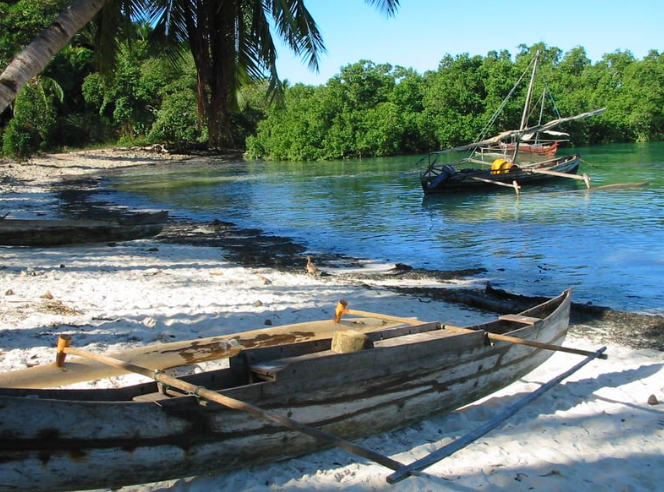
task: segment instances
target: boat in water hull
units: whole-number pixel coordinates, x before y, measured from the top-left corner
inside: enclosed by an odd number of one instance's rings
[[[427,171],[421,175],[421,185],[425,194],[435,194],[461,192],[484,189],[494,187],[500,183],[512,187],[527,184],[540,184],[550,181],[562,179],[568,179],[570,175],[577,175],[581,157],[577,154],[566,156],[521,166],[513,166],[505,172],[471,168],[467,169],[456,169],[444,166],[429,166]],[[554,173],[562,173],[567,176],[562,177]]]
[[[518,314],[502,316],[487,323],[460,329],[434,323],[387,325],[365,331],[371,343],[361,350],[338,354],[329,338],[246,350],[230,358],[229,367],[182,378],[192,383],[349,440],[397,429],[438,414],[449,412],[486,396],[514,382],[546,361],[553,352],[519,344],[488,340],[487,333],[504,334],[520,339],[562,345],[568,329],[571,293],[568,289],[557,297]],[[115,487],[235,469],[298,456],[329,447],[327,443],[240,411],[151,382],[126,388],[108,389],[48,389],[0,388],[0,489],[16,491],[55,491]],[[344,320],[339,330],[358,329],[352,320]],[[193,341],[187,355],[192,361],[197,350],[197,341]]]
[[[554,158],[559,142],[545,143],[536,139],[534,143],[530,143],[533,136],[545,133],[563,135],[568,134],[554,131],[553,128],[570,121],[585,119],[603,113],[607,108],[602,108],[568,117],[558,117],[545,123],[538,122],[535,126],[528,126],[528,118],[531,113],[531,103],[540,52],[538,51],[531,62],[532,71],[519,128],[515,130],[507,130],[486,139],[486,134],[523,77],[521,77],[508,96],[475,142],[444,150],[431,152],[417,163],[427,166],[420,175],[421,186],[425,194],[459,191],[485,190],[490,187],[511,187],[518,195],[523,184],[536,184],[559,178],[582,179],[590,189],[590,179],[585,173],[582,177],[577,175],[580,159],[578,154]],[[460,159],[445,161],[442,156],[466,151],[470,151],[469,155]]]
[[[513,144],[509,144],[501,142],[498,148],[502,151],[514,152],[515,151],[526,154],[534,154],[552,156],[556,154],[559,144],[558,142],[548,143],[531,144],[523,142],[517,146]]]

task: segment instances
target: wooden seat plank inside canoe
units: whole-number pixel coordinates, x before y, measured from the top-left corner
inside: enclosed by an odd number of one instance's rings
[[[373,348],[363,349],[368,351],[383,348],[388,348],[394,346],[402,346],[409,343],[420,343],[426,339],[436,339],[459,336],[461,334],[443,330],[440,323],[434,322],[413,326],[393,328],[374,333],[367,334],[373,343]],[[248,361],[249,369],[258,380],[273,381],[277,379],[279,373],[287,368],[315,358],[328,357],[339,355],[331,350],[324,350],[316,352],[308,352],[301,355],[297,355],[275,359],[267,359]],[[251,360],[253,354],[247,354]]]
[[[538,322],[543,321],[539,318],[533,317],[517,314],[507,314],[499,316],[499,320],[520,323],[528,325],[533,325]]]

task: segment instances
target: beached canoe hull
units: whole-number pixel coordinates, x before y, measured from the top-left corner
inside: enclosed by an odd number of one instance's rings
[[[190,396],[151,400],[156,384],[113,390],[0,390],[0,490],[47,491],[113,487],[226,470],[302,455],[327,447],[312,438],[234,410]],[[329,341],[314,341],[246,351],[232,358],[228,369],[191,376],[191,383],[220,390],[223,394],[284,415],[350,440],[398,428],[468,404],[509,384],[538,367],[552,352],[504,342],[488,343],[483,332],[457,333],[443,329],[437,322],[415,326],[389,328],[369,333],[375,347],[342,355],[329,350]],[[570,291],[521,314],[542,319],[531,325],[497,320],[475,328],[553,344],[562,344],[569,324]]]
[[[535,165],[523,166],[522,170],[500,174],[493,174],[487,170],[462,170],[444,179],[439,178],[438,169],[434,167],[421,175],[421,185],[425,194],[438,194],[473,191],[491,189],[501,189],[493,183],[481,180],[487,180],[511,185],[515,180],[519,186],[544,183],[564,179],[563,177],[535,172],[537,170],[551,171],[568,174],[577,174],[581,157],[577,154],[540,162]]]
[[[9,246],[21,246],[44,247],[78,244],[115,242],[139,239],[155,236],[162,231],[168,219],[168,211],[148,213],[112,220],[57,220],[35,219],[6,219],[0,220],[0,245]]]

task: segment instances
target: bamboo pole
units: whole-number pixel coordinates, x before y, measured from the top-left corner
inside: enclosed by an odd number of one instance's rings
[[[492,162],[489,162],[479,159],[468,158],[467,161],[470,162],[483,165],[490,166],[492,165]],[[504,157],[502,153],[496,153],[494,154],[483,154],[485,155],[489,155],[493,157]]]
[[[534,392],[530,393],[520,400],[506,409],[489,421],[458,439],[421,459],[403,467],[387,477],[387,482],[393,484],[406,478],[415,472],[419,472],[462,449],[495,428],[534,400],[596,358],[600,358],[607,347],[602,347],[594,353],[590,353],[587,358],[568,370],[546,383]]]
[[[617,189],[635,188],[646,187],[650,185],[650,182],[636,182],[632,183],[621,183],[599,186],[591,189],[594,191],[612,190]]]
[[[585,173],[582,175],[561,172],[557,171],[540,169],[534,168],[525,168],[524,171],[533,172],[533,173],[550,175],[554,176],[567,178],[572,179],[583,180],[585,183],[587,188],[590,189],[590,177]]]
[[[249,403],[226,396],[201,386],[198,386],[168,375],[158,370],[153,370],[117,359],[75,348],[70,346],[72,336],[62,335],[62,343],[58,342],[58,358],[64,362],[64,355],[69,354],[94,360],[122,370],[139,374],[171,387],[179,389],[187,393],[222,405],[226,407],[248,413],[258,418],[283,426],[345,450],[350,453],[366,458],[393,470],[397,470],[403,467],[402,463],[363,447],[359,446],[341,438],[272,411],[262,409]]]
[[[524,339],[507,335],[497,334],[489,332],[485,332],[487,337],[492,340],[501,341],[514,344],[529,346],[541,349],[547,350],[564,352],[579,355],[588,356],[594,352],[545,343],[532,340]],[[443,329],[447,329],[451,331],[462,333],[476,332],[476,330],[448,325],[443,325]],[[607,359],[607,354],[602,354],[597,357],[603,359]]]
[[[496,185],[513,188],[515,191],[517,196],[521,195],[520,194],[520,184],[519,186],[516,180],[515,180],[510,184],[484,178],[478,177],[472,177],[473,180],[480,181]]]
[[[339,300],[335,309],[335,315],[334,319],[335,323],[339,323],[343,315],[346,314],[371,318],[379,319],[387,321],[399,322],[410,325],[419,325],[427,323],[413,318],[398,317],[389,315],[364,311],[349,309],[347,301],[343,300]]]

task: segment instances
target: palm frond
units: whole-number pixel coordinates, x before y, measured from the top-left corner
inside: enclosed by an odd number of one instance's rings
[[[326,52],[322,36],[313,18],[304,4],[304,0],[273,0],[271,9],[273,19],[278,33],[294,53],[303,57],[312,71],[319,72],[319,56]]]
[[[164,56],[175,65],[183,63],[189,44],[189,32],[187,19],[191,2],[183,2],[163,0],[148,1],[147,7],[142,12],[147,25],[151,26],[149,37],[149,45],[154,54]]]
[[[389,17],[395,15],[397,10],[400,5],[399,0],[365,0],[365,2],[373,6],[377,6],[378,10],[383,13]]]
[[[115,67],[122,40],[127,40],[132,38],[134,32],[133,21],[140,18],[145,8],[145,0],[107,0],[103,7],[94,19],[95,29],[95,39],[98,67],[101,72],[107,74],[111,73]]]

